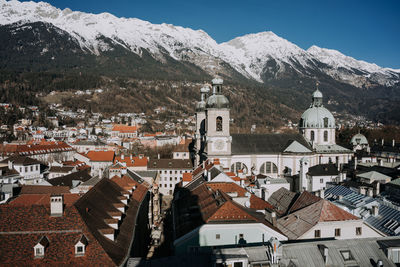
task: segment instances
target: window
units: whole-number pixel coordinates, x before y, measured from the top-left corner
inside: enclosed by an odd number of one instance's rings
[[[245,234],[240,233],[242,234],[239,234],[239,239],[243,239],[244,235]]]
[[[170,177],[170,181],[172,181],[172,177]]]
[[[172,187],[172,184],[168,185],[171,187]]]
[[[357,236],[362,235],[362,227],[356,227],[356,234]]]
[[[33,169],[33,166],[30,166],[30,170],[32,173]]]
[[[320,179],[320,183],[323,184],[324,180],[322,179]]]
[[[28,172],[28,167],[25,167],[25,172]]]
[[[315,230],[314,235],[315,238],[320,238],[321,237],[321,233],[320,230]]]
[[[218,239],[220,239],[220,234],[216,234],[216,239],[220,240]]]
[[[324,128],[327,128],[328,126],[328,118],[326,117],[322,120],[324,120]]]
[[[340,237],[341,235],[341,229],[340,228],[336,228],[335,231],[335,237]]]
[[[177,177],[175,177],[175,181],[177,181]]]
[[[43,257],[44,256],[43,249],[44,248],[39,248],[41,247],[35,249],[35,257]]]
[[[171,169],[170,174],[172,174],[172,170]]]
[[[276,165],[272,162],[266,162],[262,164],[260,168],[260,173],[263,174],[269,174],[278,173],[278,170]]]
[[[216,119],[216,131],[222,131],[222,117],[218,116]]]
[[[231,165],[231,172],[237,173],[240,170],[242,170],[244,174],[247,174],[248,168],[247,170],[247,166],[243,163],[241,162],[237,162]]]
[[[177,174],[177,170],[175,170],[175,174]]]
[[[393,263],[397,264],[400,263],[400,249],[390,248],[389,250],[391,251],[389,259],[390,258],[393,262]]]
[[[311,131],[310,136],[310,140],[313,141],[315,140],[315,135],[314,131]]]
[[[327,142],[328,140],[328,131],[324,131],[324,142]]]
[[[340,251],[340,253],[342,256],[344,261],[349,261],[354,260],[354,258],[350,250],[343,250],[345,251]]]
[[[84,254],[84,247],[82,246],[77,246],[76,249],[76,254]]]
[[[234,262],[234,267],[243,267],[243,263],[241,262]]]

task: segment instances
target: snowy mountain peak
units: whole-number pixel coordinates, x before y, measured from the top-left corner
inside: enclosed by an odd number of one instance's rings
[[[72,39],[76,41],[83,50],[98,55],[106,51],[114,49],[115,44],[141,56],[145,49],[156,59],[164,63],[166,55],[178,61],[189,61],[212,75],[223,73],[229,76],[229,70],[223,69],[226,63],[245,77],[261,82],[265,82],[262,77],[267,73],[269,77],[276,77],[289,68],[302,75],[311,75],[310,70],[322,71],[334,78],[361,87],[370,76],[374,82],[391,86],[400,80],[400,70],[382,68],[374,64],[354,59],[343,54],[338,51],[312,46],[306,51],[294,44],[270,31],[249,34],[235,38],[227,42],[219,44],[202,30],[195,30],[169,24],[155,24],[135,18],[119,18],[109,13],[92,14],[72,10],[68,8],[62,10],[44,2],[25,2],[0,0],[0,25],[4,25],[19,22],[42,22],[49,23],[71,35]],[[322,69],[317,67],[317,62],[322,62],[327,66]],[[358,81],[354,82],[355,77]]]

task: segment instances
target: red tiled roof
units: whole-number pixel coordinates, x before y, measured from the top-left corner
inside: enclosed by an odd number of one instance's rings
[[[264,200],[260,198],[253,194],[250,197],[250,207],[251,209],[260,210],[268,209],[269,210],[273,210],[274,208],[271,204]]]
[[[238,194],[238,197],[245,197],[246,193],[247,193],[251,194],[245,189],[233,182],[209,182],[211,183],[207,183],[207,186],[211,188],[215,191],[218,190],[222,191],[226,193],[230,193],[235,192]]]
[[[128,176],[126,175],[121,176],[123,177],[115,176],[110,179],[117,184],[122,188],[130,187],[128,188],[132,189],[132,187],[136,185],[136,186],[140,184]]]
[[[113,125],[112,131],[114,131],[122,133],[133,133],[137,132],[137,126],[131,126],[120,124],[117,124]]]
[[[289,210],[288,212],[291,213],[308,206],[317,202],[321,200],[322,199],[312,194],[307,191],[305,191],[301,193],[301,194],[296,200]]]
[[[252,221],[257,222],[257,219],[252,216],[240,207],[236,205],[231,201],[226,201],[223,205],[219,207],[217,211],[211,215],[207,221],[207,222],[214,221],[228,221],[232,220],[239,221]]]
[[[61,194],[70,193],[69,188],[68,186],[50,186],[30,185],[23,185],[21,189],[21,193],[19,194]]]
[[[90,151],[85,155],[92,161],[109,162],[113,162],[115,154],[114,155],[114,151]]]
[[[114,160],[114,163],[119,162],[125,162],[127,167],[143,167],[147,166],[148,162],[148,161],[147,157],[132,157],[132,159],[131,160],[130,156],[124,156],[124,158],[123,160],[121,156],[116,156]]]
[[[237,175],[233,172],[225,172],[227,175],[231,177],[235,176]]]
[[[182,181],[186,182],[190,182],[192,179],[192,174],[190,173],[183,173],[182,180]]]
[[[56,217],[49,216],[49,206],[39,203],[20,205],[15,205],[15,201],[21,197],[31,197],[35,195],[22,195],[15,200],[10,204],[6,204],[0,205],[0,233],[1,231],[0,240],[1,246],[0,261],[3,266],[37,266],[41,265],[54,266],[98,266],[103,265],[110,266],[115,265],[111,259],[91,233],[86,226],[74,205],[67,204],[64,208],[64,216]],[[43,236],[47,238],[49,242],[45,249],[44,258],[35,258],[33,248]],[[79,257],[75,257],[75,243],[84,235],[89,241],[84,255]],[[50,195],[38,195],[41,197],[50,197]]]
[[[19,196],[13,200],[8,204],[11,206],[25,206],[38,205],[42,205],[48,207],[50,206],[50,194],[24,194]],[[63,194],[63,201],[66,206],[72,206],[75,201],[79,199],[81,195],[79,194],[65,193],[67,194]]]
[[[338,221],[355,220],[359,220],[359,218],[352,214],[340,208],[329,201],[328,201],[324,199],[322,200],[323,204],[321,210],[321,215],[320,213],[319,221],[323,222],[330,221]]]
[[[18,144],[0,144],[0,154],[7,155],[13,154],[28,155],[43,154],[52,153],[56,153],[68,151],[72,151],[74,149],[67,144],[63,142],[55,142],[44,141],[37,143],[33,142],[30,144],[26,144],[22,145]]]

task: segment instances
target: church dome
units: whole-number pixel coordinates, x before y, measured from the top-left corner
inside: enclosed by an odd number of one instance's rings
[[[322,105],[322,99],[323,95],[318,89],[312,94],[312,103],[310,107],[302,114],[301,119],[299,125],[300,128],[335,128],[335,120],[331,112]]]
[[[368,145],[368,141],[366,137],[362,134],[359,133],[355,135],[351,138],[350,144],[354,146],[359,145]]]
[[[227,98],[223,95],[215,94],[208,97],[206,105],[206,108],[229,108],[229,102]]]
[[[311,107],[304,112],[301,117],[300,123],[300,127],[303,128],[335,128],[335,120],[331,112],[325,108],[320,106],[321,107]]]

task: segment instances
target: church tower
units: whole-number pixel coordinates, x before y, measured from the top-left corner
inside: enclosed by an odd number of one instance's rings
[[[231,155],[231,143],[232,139],[230,135],[229,123],[230,121],[230,113],[229,102],[227,98],[222,94],[222,88],[223,80],[218,78],[212,79],[212,95],[207,99],[206,104],[206,147],[207,157],[210,159],[217,158],[220,156],[227,156]]]
[[[195,166],[197,166],[202,163],[205,159],[204,151],[205,147],[206,122],[206,102],[207,94],[208,94],[210,90],[208,86],[204,86],[204,87],[200,89],[201,96],[201,100],[197,103],[195,117],[196,115],[196,124],[195,145],[196,151]]]
[[[321,92],[317,89],[312,95],[312,102],[310,106],[302,115],[299,124],[299,130],[302,135],[313,145],[335,145],[335,120],[331,112],[323,106],[323,96]]]

